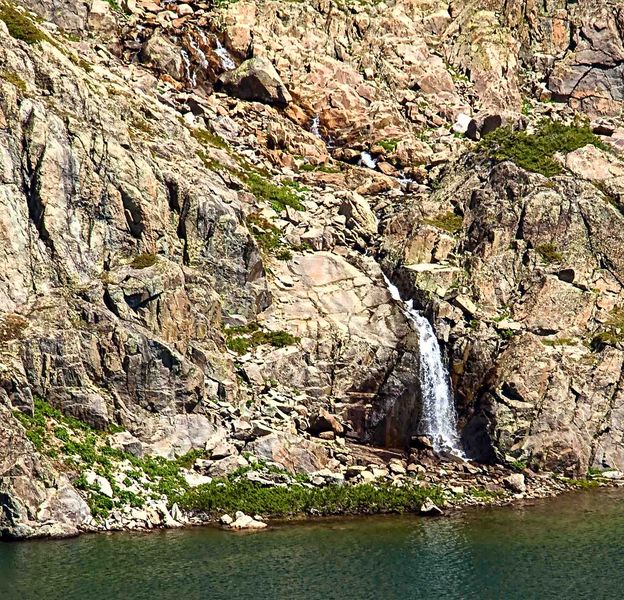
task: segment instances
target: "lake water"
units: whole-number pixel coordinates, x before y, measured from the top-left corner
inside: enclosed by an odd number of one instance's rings
[[[475,509],[462,514],[435,519],[412,516],[348,519],[286,525],[255,533],[234,533],[208,528],[135,534],[126,533],[91,535],[68,540],[0,544],[0,600],[134,600],[265,599],[477,599],[619,599],[624,597],[624,490],[594,490],[534,503],[521,508]]]

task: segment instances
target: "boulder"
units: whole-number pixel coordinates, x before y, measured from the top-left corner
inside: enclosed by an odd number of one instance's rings
[[[318,435],[324,432],[332,432],[336,434],[341,434],[344,432],[344,428],[336,416],[331,414],[325,409],[321,408],[318,412],[310,417],[310,421],[309,432],[314,435]]]
[[[133,455],[137,457],[142,457],[144,453],[143,449],[143,445],[140,440],[127,431],[119,432],[113,435],[109,439],[109,443],[111,447]]]
[[[241,530],[246,529],[262,529],[267,527],[267,524],[248,515],[247,515],[240,511],[237,511],[236,515],[236,519],[228,525],[229,528]]]
[[[526,491],[526,487],[525,478],[522,473],[515,473],[508,476],[503,479],[503,484],[514,493],[522,493]]]
[[[443,514],[443,510],[438,507],[434,503],[430,498],[427,498],[422,504],[420,508],[420,514],[431,516],[438,516]]]
[[[266,57],[257,57],[245,61],[235,70],[224,73],[219,80],[222,89],[228,94],[244,100],[255,101],[278,106],[285,106],[291,102],[292,98],[274,67]]]

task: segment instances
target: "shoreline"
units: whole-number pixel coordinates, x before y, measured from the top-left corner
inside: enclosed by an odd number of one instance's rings
[[[446,518],[477,510],[496,508],[516,508],[574,493],[620,488],[624,486],[624,480],[603,478],[597,476],[584,480],[567,479],[553,473],[545,474],[532,473],[527,479],[527,488],[525,492],[492,495],[478,498],[478,493],[461,495],[434,506],[433,511],[414,510],[380,510],[376,507],[354,511],[347,510],[335,512],[313,514],[313,512],[288,515],[255,514],[248,516],[267,525],[261,528],[249,527],[234,528],[223,524],[220,519],[226,511],[207,512],[200,510],[171,509],[176,512],[181,520],[145,527],[123,526],[119,523],[106,523],[81,527],[67,534],[57,535],[45,534],[19,538],[0,538],[0,541],[13,542],[22,542],[34,540],[60,540],[84,535],[110,533],[139,533],[146,534],[158,531],[173,530],[188,530],[205,527],[211,527],[235,533],[245,533],[298,524],[312,524],[330,520],[366,519],[372,517],[395,517],[406,516],[430,518]],[[438,482],[437,487],[448,493],[448,487]],[[354,488],[361,484],[343,484],[345,488]],[[422,487],[426,491],[430,491],[434,488]],[[424,504],[429,496],[425,495]]]
[[[248,534],[277,529],[285,529],[292,526],[307,525],[312,526],[325,523],[380,518],[398,518],[407,517],[431,519],[445,519],[489,509],[517,509],[534,506],[540,502],[553,500],[559,497],[576,494],[593,494],[597,492],[624,488],[624,481],[603,482],[595,486],[585,487],[571,485],[547,495],[527,495],[520,497],[499,498],[477,503],[458,503],[444,506],[442,514],[424,514],[414,511],[361,512],[320,515],[300,514],[287,517],[263,517],[268,527],[261,529],[234,529],[221,525],[218,518],[202,519],[194,515],[188,515],[188,521],[171,526],[157,526],[149,528],[131,528],[115,527],[108,529],[91,527],[79,530],[70,535],[55,536],[45,535],[11,539],[0,538],[0,543],[12,544],[34,542],[61,541],[84,536],[114,534],[130,534],[147,535],[160,532],[173,531],[183,532],[208,528],[216,529],[235,534]]]

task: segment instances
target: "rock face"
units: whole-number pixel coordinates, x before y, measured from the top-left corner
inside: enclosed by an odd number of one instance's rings
[[[117,454],[173,460],[197,450],[204,458],[185,479],[197,484],[251,466],[252,456],[301,474],[350,465],[350,441],[406,450],[419,431],[421,412],[418,333],[386,289],[381,268],[433,322],[449,363],[465,448],[479,460],[527,463],[532,468],[578,476],[591,466],[624,470],[622,371],[623,363],[624,185],[622,109],[623,13],[620,2],[576,2],[399,0],[346,7],[337,2],[236,2],[218,8],[203,2],[120,2],[123,15],[99,0],[22,0],[0,22],[0,532],[5,536],[69,535],[93,524],[93,484],[65,452],[60,413],[77,430],[99,436]],[[589,116],[602,140],[553,157],[559,174],[550,178],[486,156],[474,142],[503,125],[532,131],[542,117],[575,127]],[[161,498],[146,509],[133,508],[118,518],[128,526],[180,524],[182,517]],[[44,405],[49,412],[44,426],[34,423]],[[113,495],[127,474],[109,483]],[[400,475],[404,467],[396,463],[385,471]]]

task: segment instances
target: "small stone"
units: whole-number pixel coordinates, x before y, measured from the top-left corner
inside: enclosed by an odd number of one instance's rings
[[[229,514],[225,514],[220,517],[220,523],[223,525],[228,526],[232,524],[234,520]]]

